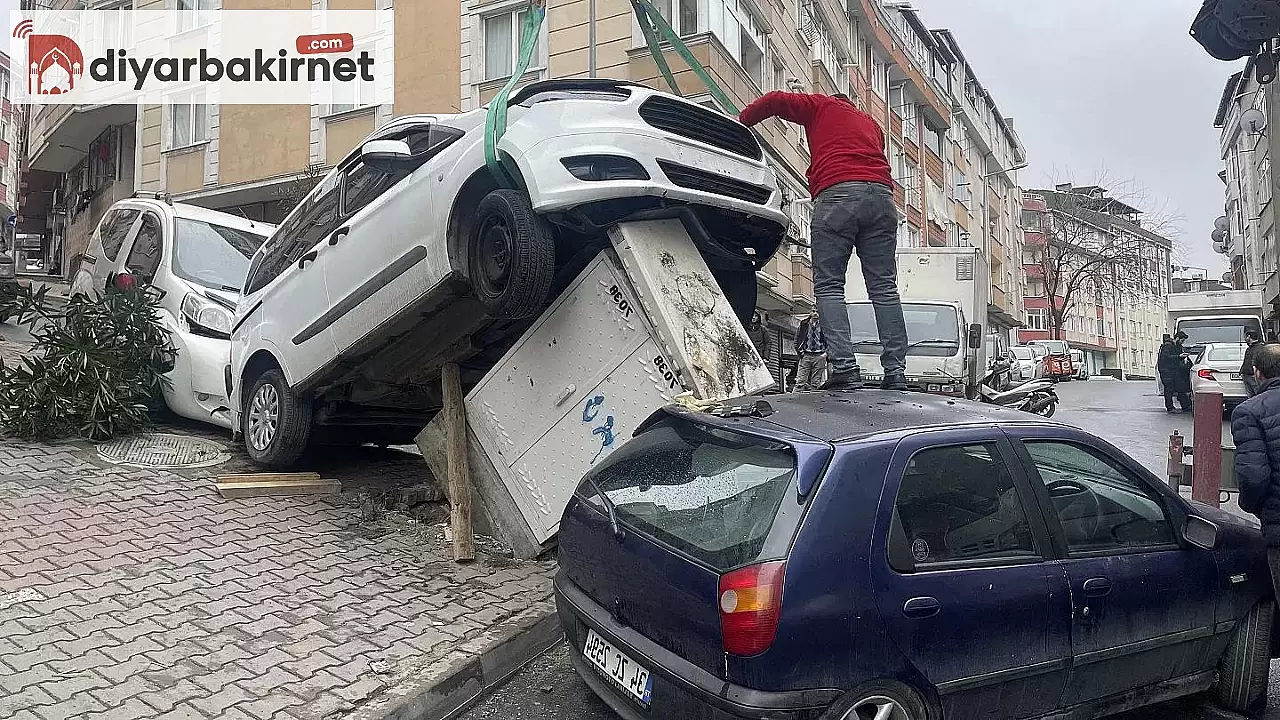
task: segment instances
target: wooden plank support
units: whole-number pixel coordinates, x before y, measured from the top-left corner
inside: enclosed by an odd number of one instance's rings
[[[229,499],[250,497],[325,494],[341,492],[341,483],[337,480],[323,479],[316,473],[258,473],[256,474],[234,474],[218,476],[215,486],[221,496]]]
[[[459,366],[455,361],[444,364],[441,372],[444,419],[447,437],[446,449],[454,556],[456,562],[469,562],[474,560],[474,537],[472,525],[472,493],[467,453],[467,429],[464,399],[462,393]]]

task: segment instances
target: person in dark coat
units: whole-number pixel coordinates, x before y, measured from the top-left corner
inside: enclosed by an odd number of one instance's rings
[[[1273,583],[1280,577],[1280,461],[1280,384],[1280,344],[1260,344],[1254,355],[1255,377],[1259,384],[1257,395],[1240,404],[1233,412],[1231,418],[1231,431],[1236,448],[1235,469],[1239,490],[1239,506],[1259,518],[1267,545]]]
[[[1157,370],[1160,375],[1166,412],[1176,413],[1173,402],[1175,395],[1183,412],[1191,411],[1191,400],[1189,394],[1189,383],[1188,366],[1179,340],[1187,337],[1182,333],[1178,333],[1178,341],[1166,334],[1163,336],[1157,359]]]
[[[1250,397],[1257,394],[1258,384],[1254,376],[1254,357],[1261,340],[1255,331],[1246,331],[1245,340],[1248,345],[1245,351],[1240,371],[1242,380]]]

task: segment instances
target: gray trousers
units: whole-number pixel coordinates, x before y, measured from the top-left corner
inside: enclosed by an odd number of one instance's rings
[[[795,390],[811,390],[824,383],[823,374],[827,362],[821,354],[803,353],[799,358]]]
[[[897,270],[896,256],[899,215],[894,203],[891,188],[883,184],[867,182],[844,182],[825,190],[816,198],[811,227],[812,254],[816,303],[828,349],[828,360],[833,374],[850,372],[858,368],[853,346],[849,314],[846,307],[845,280],[851,255],[857,253],[868,295],[874,309],[878,337],[883,348],[881,359],[885,374],[904,372],[907,347],[907,334],[896,280]]]

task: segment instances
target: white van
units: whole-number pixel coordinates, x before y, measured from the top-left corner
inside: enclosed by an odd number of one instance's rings
[[[749,318],[756,304],[756,275],[781,244],[787,225],[776,180],[757,138],[737,120],[678,97],[625,81],[578,79],[533,83],[511,97],[508,128],[496,148],[519,189],[501,188],[485,163],[485,109],[450,115],[400,117],[374,132],[311,191],[254,258],[232,333],[232,407],[249,456],[261,466],[290,466],[311,442],[396,444],[410,442],[441,408],[439,373],[444,362],[460,362],[464,389],[476,384],[559,294],[609,244],[606,229],[622,221],[680,218],[740,319]]]
[[[187,204],[174,203],[164,194],[139,195],[117,202],[105,213],[93,235],[87,251],[72,282],[71,293],[99,295],[111,284],[139,283],[151,285],[163,291],[160,317],[177,351],[173,367],[166,375],[170,381],[163,391],[167,406],[177,415],[227,428],[231,427],[225,369],[229,360],[232,317],[251,258],[275,226]]]

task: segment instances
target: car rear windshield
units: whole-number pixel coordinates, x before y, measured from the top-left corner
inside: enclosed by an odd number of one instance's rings
[[[1034,356],[1030,348],[1024,347],[1015,347],[1011,349],[1014,357],[1020,360],[1032,360]]]
[[[1036,343],[1036,344],[1046,349],[1048,353],[1058,355],[1065,355],[1069,353],[1069,347],[1065,341],[1044,341]]]
[[[1206,355],[1206,360],[1211,361],[1232,361],[1243,362],[1246,345],[1219,345],[1208,348]]]
[[[718,571],[727,570],[759,558],[786,495],[796,493],[797,460],[791,447],[670,417],[626,443],[586,476],[577,493],[607,515],[607,507],[599,499],[597,488],[613,503],[618,522],[652,536]]]

